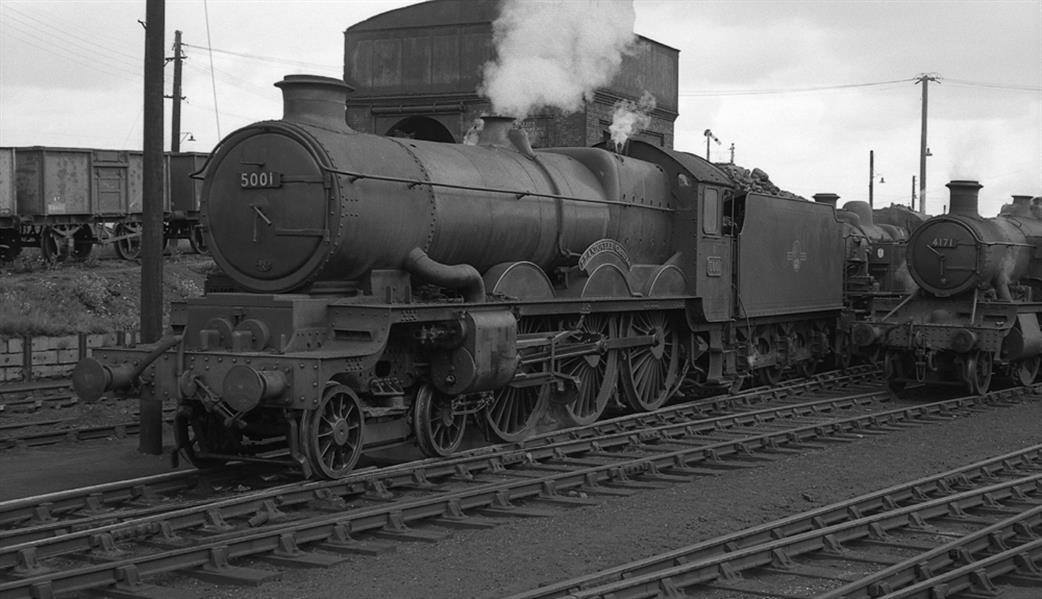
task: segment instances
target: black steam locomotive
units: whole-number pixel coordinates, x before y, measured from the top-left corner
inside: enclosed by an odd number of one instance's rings
[[[179,447],[198,466],[234,460],[268,460],[278,448],[308,474],[332,478],[347,475],[363,452],[411,442],[429,456],[448,455],[459,447],[469,425],[479,424],[493,440],[518,441],[550,421],[562,426],[590,423],[608,409],[654,410],[670,399],[682,384],[710,390],[732,389],[746,380],[775,381],[786,372],[810,373],[821,363],[846,354],[850,313],[844,291],[850,225],[838,220],[832,205],[739,191],[721,170],[693,155],[631,141],[625,154],[601,148],[557,148],[534,151],[509,119],[487,118],[477,146],[374,136],[353,131],[343,122],[346,86],[337,79],[291,75],[278,84],[284,95],[284,118],[246,126],[219,143],[205,169],[202,215],[212,256],[229,281],[225,290],[176,306],[171,320],[175,334],[150,347],[99,350],[78,366],[72,380],[82,398],[96,398],[107,390],[133,388],[143,396],[142,444],[160,448],[162,399],[177,400],[176,434]]]
[[[885,367],[890,387],[901,390],[909,381],[960,385],[974,394],[988,391],[994,373],[1004,374],[1019,384],[1030,384],[1038,375],[1042,345],[1039,317],[1042,307],[1042,225],[1038,200],[1019,195],[994,218],[982,218],[978,212],[978,195],[981,185],[975,181],[951,181],[950,213],[932,218],[914,230],[907,244],[908,270],[919,290],[900,299],[882,299],[874,304],[870,318],[856,326],[852,334],[856,344],[879,346],[885,353]]]

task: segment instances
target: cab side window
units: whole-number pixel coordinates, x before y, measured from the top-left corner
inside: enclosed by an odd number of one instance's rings
[[[703,233],[710,235],[719,235],[721,231],[721,203],[718,189],[713,188],[706,188],[704,192],[703,201],[702,219]]]

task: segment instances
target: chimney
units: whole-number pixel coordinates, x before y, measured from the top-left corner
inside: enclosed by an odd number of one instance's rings
[[[1013,195],[1011,204],[1003,205],[999,214],[1003,216],[1032,217],[1032,196],[1026,195]]]
[[[482,116],[483,127],[479,133],[477,145],[497,147],[518,151],[528,156],[532,156],[533,152],[526,133],[523,129],[514,128],[513,125],[516,119],[506,116]]]
[[[817,193],[812,196],[815,202],[820,203],[827,204],[836,209],[838,200],[840,196],[834,193]]]
[[[274,84],[282,90],[284,107],[283,120],[306,123],[324,126],[346,127],[346,119],[345,115],[347,94],[355,90],[341,79],[313,75],[287,75],[283,80]]]
[[[947,213],[958,215],[978,217],[978,199],[979,191],[983,186],[976,181],[968,180],[954,180],[945,185],[950,191],[949,209]]]

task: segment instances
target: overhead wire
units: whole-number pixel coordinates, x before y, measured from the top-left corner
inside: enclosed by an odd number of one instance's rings
[[[957,79],[946,78],[944,82],[948,84],[952,84],[957,86],[994,89],[1011,91],[1042,92],[1042,87],[1037,87],[1003,84],[979,82]]]
[[[679,97],[708,97],[754,95],[773,95],[827,91],[887,86],[912,82],[916,78],[908,78],[887,81],[845,84],[792,88],[721,90],[679,92]]]
[[[219,73],[222,78],[222,82],[227,83],[233,87],[261,98],[267,99],[271,99],[271,93],[266,90],[261,88],[246,80],[218,68],[211,69],[204,66],[199,66],[186,62],[185,67],[193,71],[202,73],[211,76],[215,73]]]
[[[265,56],[216,48],[191,45],[192,44],[182,44],[185,46],[214,53],[218,53],[263,62],[282,64],[307,68],[317,68],[338,71],[343,67],[337,65],[331,65],[292,60],[275,57]]]
[[[220,112],[218,106],[218,101],[216,87],[216,83],[214,71],[214,65],[213,52],[209,52],[209,58],[211,69],[211,81],[214,106],[214,112],[218,137],[222,139],[220,121]],[[207,45],[212,48],[212,44],[207,0],[203,0],[205,24],[207,39]]]
[[[12,36],[18,38],[24,43],[32,47],[88,69],[122,78],[128,75],[143,80],[143,73],[114,65],[109,65],[95,61],[86,60],[83,56],[63,47],[54,45],[50,40],[45,40],[34,34],[13,28],[8,31]]]
[[[19,38],[22,42],[52,55],[67,59],[74,63],[96,71],[122,77],[128,75],[143,81],[140,56],[119,51],[78,35],[68,29],[26,14],[10,6],[5,6],[5,15],[4,24],[10,26],[10,32]],[[40,37],[39,33],[59,35],[64,44],[56,44],[51,40]],[[99,61],[88,58],[100,54],[106,59]],[[164,72],[164,78],[168,83],[171,79],[171,75]],[[75,49],[84,51],[79,53]]]
[[[91,39],[79,35],[68,29],[20,11],[12,6],[8,6],[7,11],[14,14],[8,14],[8,18],[19,22],[24,25],[37,29],[49,30],[61,35],[63,44],[82,48],[92,53],[100,52],[105,54],[109,60],[117,60],[125,64],[137,66],[140,64],[140,56],[116,50],[109,46],[102,45]]]

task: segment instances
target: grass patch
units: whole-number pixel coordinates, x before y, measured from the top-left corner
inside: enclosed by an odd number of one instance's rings
[[[0,336],[44,335],[53,336],[81,333],[96,333],[138,329],[140,325],[140,267],[128,262],[107,260],[49,266],[41,261],[35,263],[21,258],[0,271]],[[212,260],[191,256],[168,260],[164,265],[164,327],[169,323],[169,301],[202,295],[204,274],[212,267]]]

